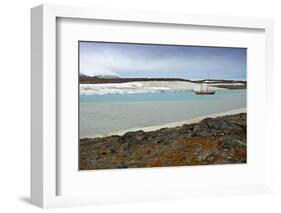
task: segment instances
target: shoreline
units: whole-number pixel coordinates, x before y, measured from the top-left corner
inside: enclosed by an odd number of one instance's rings
[[[98,138],[112,136],[114,135],[121,136],[127,133],[127,132],[131,132],[142,131],[147,132],[154,131],[165,128],[173,128],[179,126],[183,126],[181,125],[188,124],[197,123],[206,118],[214,118],[224,116],[237,114],[241,113],[245,113],[247,112],[246,108],[239,108],[241,109],[237,109],[224,112],[215,113],[204,116],[197,117],[186,120],[173,122],[163,124],[155,125],[144,127],[137,127],[121,130],[104,135],[100,135],[86,136],[80,137],[80,139],[87,138]]]

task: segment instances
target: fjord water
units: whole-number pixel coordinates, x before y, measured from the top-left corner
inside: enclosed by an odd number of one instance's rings
[[[97,135],[109,135],[111,133],[126,129],[138,127],[144,127],[186,120],[215,113],[218,113],[246,107],[246,89],[240,90],[228,90],[216,91],[216,95],[197,95],[190,91],[176,92],[152,93],[126,94],[96,95],[80,95],[80,138],[87,137],[94,137]]]

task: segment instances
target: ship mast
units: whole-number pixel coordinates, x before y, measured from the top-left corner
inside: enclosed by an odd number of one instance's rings
[[[208,84],[210,79],[209,74],[208,72],[207,86],[207,93],[208,91]]]

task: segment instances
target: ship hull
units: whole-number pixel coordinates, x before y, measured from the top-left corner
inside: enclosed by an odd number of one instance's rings
[[[195,91],[195,94],[198,95],[214,95],[215,93],[215,91],[204,91],[206,92],[200,91]]]

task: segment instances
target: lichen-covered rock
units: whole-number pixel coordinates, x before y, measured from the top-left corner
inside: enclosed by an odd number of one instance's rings
[[[237,122],[226,117],[227,118],[218,117],[220,118],[208,118],[204,119],[197,124],[195,126],[193,130],[193,136],[201,136],[206,137],[217,136],[221,136],[229,134],[239,134],[243,132],[245,132],[245,128],[243,124]]]
[[[219,144],[220,148],[225,149],[239,149],[245,147],[246,147],[246,143],[238,139],[234,136],[230,135],[226,135],[222,137],[221,137],[219,141]]]

